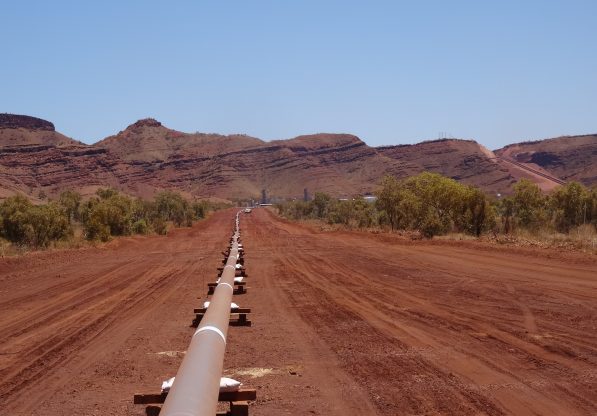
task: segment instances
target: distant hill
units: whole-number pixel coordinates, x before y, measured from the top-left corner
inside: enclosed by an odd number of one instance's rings
[[[155,119],[148,118],[136,122],[117,134],[106,138],[94,145],[108,149],[123,159],[132,161],[161,162],[191,155],[200,156],[209,156],[227,152],[241,150],[263,144],[261,140],[245,135],[234,135],[226,136],[215,134],[206,134],[198,133],[192,134],[176,131],[165,127]]]
[[[438,140],[409,145],[371,147],[354,135],[323,133],[267,142],[243,134],[225,136],[216,134],[185,133],[170,129],[153,119],[139,120],[120,132],[93,145],[86,145],[55,132],[52,123],[32,117],[0,114],[0,198],[19,192],[27,194],[34,199],[42,195],[54,196],[65,189],[74,189],[89,195],[99,187],[111,186],[133,195],[148,196],[162,189],[178,190],[190,197],[245,198],[258,198],[265,187],[270,196],[283,198],[302,197],[305,187],[310,194],[321,191],[337,196],[349,196],[375,191],[380,178],[388,173],[403,178],[426,170],[442,174],[493,193],[508,193],[519,177],[528,177],[548,190],[569,179],[580,180],[589,185],[597,182],[595,175],[595,136],[584,136],[580,139],[564,138],[508,146],[494,153],[472,140]]]
[[[411,169],[405,174],[414,175],[422,171],[429,171],[442,174],[467,184],[477,186],[491,192],[507,192],[517,179],[509,170],[498,163],[495,154],[473,140],[441,139],[442,140],[427,141],[411,145],[386,146],[377,148],[379,152],[391,158],[405,162],[411,165]]]
[[[597,183],[597,134],[576,136],[567,136],[537,141],[512,144],[496,151],[496,154],[505,159],[514,161],[531,168],[547,172],[565,181],[575,180],[589,186]]]
[[[28,116],[0,113],[0,147],[11,146],[37,145],[41,144],[58,146],[73,145],[81,144],[80,143],[61,134],[56,132],[54,126],[51,122],[34,117]]]

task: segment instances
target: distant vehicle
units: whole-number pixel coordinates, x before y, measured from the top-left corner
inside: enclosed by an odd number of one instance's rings
[[[246,208],[244,211],[244,213],[251,213],[252,209],[250,208]]]

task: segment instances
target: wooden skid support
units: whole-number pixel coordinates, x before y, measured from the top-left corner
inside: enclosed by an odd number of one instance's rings
[[[245,272],[247,271],[241,270],[236,270],[235,273],[235,277],[246,277],[250,276]],[[221,271],[219,271],[217,277],[221,277],[223,272]]]
[[[230,392],[223,392],[219,393],[218,401],[223,402],[251,401],[256,400],[256,389],[239,389],[238,391]],[[134,404],[163,404],[166,398],[168,393],[153,393],[148,394],[136,393],[134,396]]]
[[[242,282],[234,282],[234,285],[237,286],[246,286],[246,282],[244,281],[240,281]],[[213,287],[215,288],[218,284],[219,283],[213,282],[209,282],[208,285],[208,287]]]
[[[240,401],[238,402],[230,402],[230,411],[221,411],[216,413],[216,416],[249,416],[249,406],[247,401]],[[161,406],[155,405],[148,405],[145,410],[146,416],[159,416],[161,410]]]
[[[229,415],[232,416],[248,416],[249,414],[249,405],[247,401],[239,401],[235,402],[231,402],[230,405],[230,410]]]
[[[239,263],[244,266],[244,258],[241,254],[237,260],[237,263]],[[228,258],[229,257],[225,256],[222,261],[222,263],[224,266],[227,262]]]
[[[251,326],[252,322],[247,318],[248,312],[242,312],[234,310],[231,313],[229,324],[231,326]],[[205,313],[196,313],[196,315],[192,322],[192,326],[197,327],[201,321]],[[249,310],[250,313],[250,309]]]
[[[235,268],[235,272],[238,274],[239,272],[244,273],[246,270],[244,266],[240,268]],[[224,268],[222,267],[218,267],[217,270],[220,273],[222,273]]]
[[[244,313],[246,314],[251,313],[251,308],[239,308],[235,309],[231,309],[231,314],[238,313]],[[206,313],[207,309],[208,308],[195,308],[193,313],[198,314],[202,314]]]
[[[246,286],[237,286],[235,285],[233,292],[234,295],[246,294],[247,290]],[[208,295],[213,295],[216,286],[209,286],[208,284]]]

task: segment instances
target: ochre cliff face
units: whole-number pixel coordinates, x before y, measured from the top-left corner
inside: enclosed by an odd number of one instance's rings
[[[513,144],[496,151],[501,157],[511,159],[536,169],[541,169],[566,181],[574,180],[589,186],[597,183],[597,134],[592,135],[570,136],[556,138],[538,141]]]
[[[53,145],[57,146],[81,144],[57,132],[55,132],[53,123],[34,117],[10,114],[0,114],[0,147],[9,146],[34,145]]]
[[[120,187],[121,183],[126,184],[126,174],[129,170],[127,166],[120,164],[118,159],[110,155],[103,149],[83,146],[73,147],[62,147],[47,145],[31,145],[27,146],[5,147],[0,150],[0,186],[6,190],[1,195],[5,196],[18,192],[36,196],[43,190],[47,195],[55,195],[66,189],[75,189],[87,194],[93,193],[97,188],[109,186]]]
[[[309,140],[320,140],[321,146],[315,146],[304,142],[305,137],[284,141],[278,141],[242,149],[230,150],[222,153],[200,156],[174,158],[160,164],[162,178],[166,178],[172,185],[192,189],[203,196],[218,194],[229,195],[258,196],[263,188],[267,189],[269,194],[281,197],[301,197],[304,188],[308,188],[311,192],[320,191],[349,196],[373,190],[383,174],[398,171],[400,163],[384,157],[354,136],[342,135],[326,135],[326,137],[309,136]]]
[[[422,171],[428,171],[438,173],[455,179],[467,184],[476,186],[491,192],[507,192],[516,180],[509,170],[498,163],[494,154],[473,140],[464,140],[444,139],[442,140],[428,141],[413,145],[405,145],[382,147],[377,149],[384,155],[410,164],[411,168],[405,175],[409,176],[414,175]]]
[[[15,129],[16,128],[23,128],[31,130],[36,130],[55,131],[54,125],[50,122],[45,120],[30,116],[23,115],[19,115],[4,113],[0,113],[0,129],[9,128]]]
[[[192,156],[211,156],[221,153],[243,149],[264,144],[261,140],[244,135],[234,135],[226,136],[215,134],[206,134],[200,133],[190,134],[168,129],[155,120],[151,119],[144,119],[136,122],[117,134],[109,137],[95,144],[95,146],[108,149],[122,159],[130,161],[163,162],[171,159]]]
[[[0,127],[0,198],[19,192],[35,197],[42,192],[51,197],[66,189],[75,189],[86,195],[92,194],[99,187],[111,186],[127,193],[146,197],[162,189],[178,190],[189,196],[226,198],[259,198],[262,189],[267,189],[268,195],[283,198],[301,198],[306,187],[311,195],[320,190],[342,198],[375,191],[380,179],[387,173],[402,178],[426,171],[436,172],[482,188],[489,192],[508,192],[520,176],[547,182],[546,188],[557,183],[506,160],[505,154],[518,159],[527,157],[551,169],[562,171],[562,159],[574,154],[574,141],[558,151],[544,150],[529,153],[500,150],[497,155],[472,140],[443,140],[407,145],[372,148],[355,136],[347,134],[318,134],[267,142],[246,135],[190,134],[168,129],[153,119],[140,120],[124,130],[93,145],[84,145],[48,129],[51,123],[13,116],[4,118],[4,127]],[[589,140],[582,148],[587,155],[587,147],[593,155],[576,164],[576,174],[590,179],[585,164],[595,164],[594,141]]]

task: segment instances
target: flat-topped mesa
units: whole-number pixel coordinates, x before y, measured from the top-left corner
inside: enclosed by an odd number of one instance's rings
[[[51,122],[38,118],[30,116],[5,113],[0,113],[0,129],[5,128],[11,129],[22,128],[33,130],[55,131],[55,127]]]

